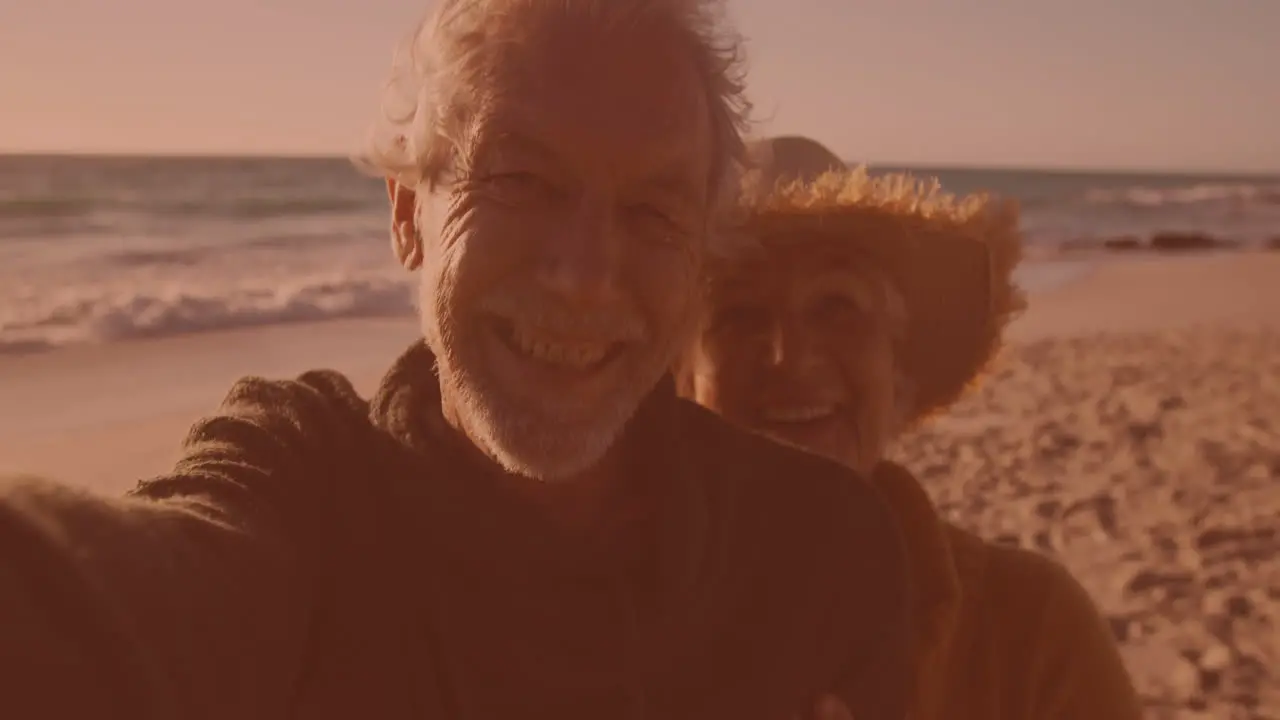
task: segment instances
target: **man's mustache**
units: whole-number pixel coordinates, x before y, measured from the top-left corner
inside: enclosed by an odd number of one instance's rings
[[[552,335],[613,342],[643,342],[647,337],[647,328],[643,317],[634,307],[620,302],[611,306],[574,307],[558,299],[536,292],[503,292],[488,297],[482,306],[484,310],[519,326],[534,328]]]

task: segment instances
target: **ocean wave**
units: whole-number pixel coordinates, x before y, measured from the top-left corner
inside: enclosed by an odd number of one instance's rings
[[[73,218],[85,216],[92,212],[95,206],[93,200],[65,198],[17,198],[0,199],[0,219],[26,220],[31,219],[47,219],[51,220]]]
[[[1200,183],[1171,187],[1156,187],[1138,186],[1089,190],[1085,196],[1086,203],[1093,205],[1116,205],[1134,208],[1155,209],[1177,206],[1229,205],[1242,208],[1252,205],[1280,205],[1280,183],[1262,183],[1240,182],[1236,183]]]
[[[329,276],[296,279],[278,286],[244,287],[220,291],[174,290],[127,294],[105,292],[83,293],[37,307],[28,307],[21,317],[0,318],[0,353],[25,353],[78,344],[99,344],[125,340],[167,337],[210,331],[347,318],[404,317],[414,312],[414,294],[411,282],[378,276],[349,277]]]
[[[365,242],[380,249],[367,234],[355,234],[348,232],[281,232],[254,236],[231,243],[194,245],[168,248],[126,248],[108,251],[99,256],[90,256],[91,261],[99,264],[106,272],[118,268],[131,269],[153,267],[196,267],[215,258],[244,257],[246,253],[278,251],[288,253],[303,251],[314,253],[320,249],[349,248]]]
[[[87,219],[97,214],[118,213],[168,218],[251,220],[304,216],[322,216],[382,210],[378,198],[350,197],[286,198],[253,197],[220,199],[216,198],[202,198],[186,200],[156,200],[144,201],[115,198],[69,198],[15,197],[0,200],[0,220],[13,221],[43,220],[48,221]]]
[[[361,198],[319,198],[313,199],[291,198],[242,198],[237,200],[215,201],[203,200],[152,204],[145,209],[152,214],[163,217],[245,220],[252,220],[299,216],[321,216],[362,212],[376,209],[381,210],[382,206]]]

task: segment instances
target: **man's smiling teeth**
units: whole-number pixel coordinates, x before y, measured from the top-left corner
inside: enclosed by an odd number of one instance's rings
[[[529,357],[547,363],[577,369],[585,369],[597,365],[606,357],[610,348],[608,344],[600,343],[564,342],[537,337],[521,327],[514,327],[512,331],[512,340],[517,348]]]
[[[765,417],[769,422],[786,423],[795,423],[806,422],[827,417],[833,414],[836,408],[832,405],[813,405],[768,409],[765,413]]]

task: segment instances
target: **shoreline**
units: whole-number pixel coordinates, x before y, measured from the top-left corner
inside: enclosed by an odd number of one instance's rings
[[[1078,278],[1029,294],[1029,309],[1012,323],[1006,339],[1012,342],[1054,337],[1068,338],[1093,333],[1138,332],[1210,327],[1280,327],[1280,252],[1212,253],[1166,256],[1134,256],[1100,262],[1066,259],[1080,264]]]
[[[0,474],[33,473],[97,491],[118,493],[133,486],[138,479],[164,472],[175,459],[182,439],[194,421],[214,410],[236,380],[249,374],[275,379],[289,378],[311,369],[330,368],[345,373],[364,395],[372,391],[391,360],[419,336],[415,320],[341,320],[203,333],[179,337],[77,347],[0,358],[0,441]]]
[[[404,315],[380,313],[363,316],[339,315],[329,318],[296,320],[286,319],[271,323],[249,323],[242,325],[208,329],[196,328],[168,335],[113,338],[107,342],[75,341],[62,344],[43,345],[33,342],[28,346],[18,343],[7,349],[0,342],[0,367],[14,360],[19,367],[36,359],[61,358],[78,354],[101,353],[100,361],[109,362],[120,353],[134,352],[125,348],[161,348],[167,344],[179,342],[207,342],[217,345],[228,341],[235,342],[249,334],[260,334],[268,338],[273,334],[309,333],[331,327],[342,333],[359,326],[414,326],[416,315],[406,311]],[[1271,263],[1280,253],[1265,248],[1200,249],[1181,251],[1151,251],[1117,252],[1100,248],[1065,250],[1059,247],[1031,245],[1025,248],[1022,262],[1014,273],[1015,280],[1031,295],[1042,297],[1085,281],[1097,271],[1111,266],[1153,263],[1162,265],[1211,264],[1229,262],[1241,257],[1257,258],[1262,264]]]
[[[419,336],[416,320],[339,320],[201,333],[177,337],[68,348],[0,357],[0,449],[0,473],[27,472],[48,475],[78,485],[116,492],[140,477],[165,470],[189,424],[215,408],[235,380],[246,375],[285,379],[322,366],[344,372],[364,395],[371,392],[392,359]],[[1030,294],[1030,309],[1010,325],[1006,344],[1013,346],[1046,339],[1068,339],[1097,334],[1146,333],[1197,327],[1280,327],[1280,253],[1231,253],[1219,255],[1133,258],[1096,263],[1068,258],[1068,265],[1025,265],[1052,277]]]

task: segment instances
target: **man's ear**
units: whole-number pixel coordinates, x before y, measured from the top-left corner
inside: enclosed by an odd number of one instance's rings
[[[423,257],[423,246],[416,219],[416,191],[392,178],[386,180],[392,216],[391,238],[393,251],[401,265],[407,270],[413,271],[422,265]]]

